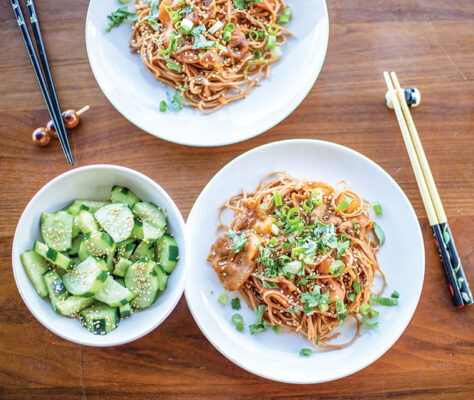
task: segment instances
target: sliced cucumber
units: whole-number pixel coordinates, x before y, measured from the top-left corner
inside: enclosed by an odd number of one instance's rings
[[[138,202],[133,207],[133,211],[136,216],[142,220],[143,226],[143,240],[156,240],[160,238],[165,232],[167,224],[165,216],[161,209],[150,203],[146,202]]]
[[[72,233],[72,239],[73,239],[80,235],[81,231],[79,227],[78,222],[77,216],[73,216]]]
[[[119,320],[118,311],[116,307],[110,307],[106,305],[99,304],[95,304],[85,309],[80,312],[80,319],[83,325],[87,327],[89,330],[95,334],[107,334],[118,326]]]
[[[131,301],[131,305],[136,308],[146,308],[153,304],[157,296],[160,289],[160,281],[157,273],[154,268],[156,264],[152,261],[142,259],[133,264],[127,270],[124,281],[127,288],[137,296]]]
[[[89,298],[78,296],[73,295],[68,297],[65,299],[59,299],[56,303],[58,311],[63,315],[71,317],[75,315],[85,308],[91,305],[94,301],[94,299],[90,297]]]
[[[57,302],[65,300],[68,296],[68,294],[61,278],[55,271],[49,270],[43,274],[43,278],[47,288],[52,308],[55,312],[57,309]]]
[[[60,211],[52,214],[43,213],[41,219],[41,232],[46,245],[58,251],[67,251],[71,246],[72,237],[73,217],[65,211]]]
[[[96,211],[94,215],[100,226],[112,237],[115,242],[120,242],[126,240],[131,236],[134,226],[134,221],[132,212],[125,204],[109,204]]]
[[[129,317],[132,315],[133,311],[131,306],[130,303],[125,303],[127,304],[121,305],[119,307],[119,311],[121,319],[124,319]]]
[[[166,234],[161,237],[157,243],[157,256],[156,260],[163,268],[167,274],[172,273],[177,264],[179,257],[179,249],[175,240],[172,236]]]
[[[142,222],[139,221],[135,219],[134,222],[134,227],[132,231],[131,237],[135,239],[143,240],[144,238],[143,226]]]
[[[80,246],[82,241],[82,237],[83,236],[79,235],[72,240],[72,245],[70,250],[66,253],[70,256],[74,256],[78,255]]]
[[[83,235],[83,240],[86,245],[89,252],[96,256],[107,256],[112,253],[115,249],[115,244],[111,236],[104,232],[96,231],[98,232],[90,232]]]
[[[87,244],[84,240],[82,240],[78,251],[78,256],[81,261],[83,261],[89,257],[90,256],[96,256],[91,252],[89,250]]]
[[[73,215],[78,215],[82,209],[90,212],[93,213],[99,209],[100,208],[107,204],[107,202],[103,201],[78,200],[76,200],[71,204],[63,210]]]
[[[154,242],[150,243],[144,242],[146,241],[141,241],[136,248],[131,258],[133,260],[131,261],[136,261],[140,259],[147,259],[155,261],[155,244]]]
[[[33,251],[25,251],[21,256],[21,260],[27,274],[29,278],[36,290],[38,294],[42,297],[47,296],[49,292],[45,282],[42,275],[50,269],[44,258],[37,253]]]
[[[106,257],[106,261],[107,269],[110,273],[114,268],[114,263],[116,248],[117,246],[115,242],[114,243],[113,247],[110,252]]]
[[[135,240],[133,239],[128,239],[128,240],[121,242],[117,244],[117,253],[118,257],[126,258],[130,258],[134,251],[136,246]]]
[[[132,261],[122,257],[119,257],[118,261],[115,265],[115,267],[113,271],[114,276],[124,277],[127,269],[133,264]]]
[[[127,303],[135,296],[130,290],[116,282],[110,275],[95,295],[95,299],[109,305],[113,307],[119,306]]]
[[[116,282],[120,284],[120,285],[125,287],[124,279],[120,277],[116,277],[114,278]]]
[[[84,233],[95,232],[99,230],[96,222],[93,215],[88,211],[83,210],[78,214],[77,219],[80,230]]]
[[[111,193],[111,203],[121,203],[127,205],[131,209],[135,203],[139,202],[140,200],[136,194],[128,188],[120,186],[113,186]]]
[[[70,270],[75,263],[67,256],[57,251],[38,241],[35,241],[33,250],[44,258],[60,268],[66,270]]]
[[[156,264],[154,268],[154,271],[157,275],[159,283],[159,289],[160,291],[164,291],[166,289],[167,283],[167,274],[159,264]]]
[[[65,286],[69,293],[85,297],[91,297],[95,295],[106,280],[108,275],[106,269],[105,263],[103,260],[92,257],[88,257],[88,258],[75,267],[62,278]]]

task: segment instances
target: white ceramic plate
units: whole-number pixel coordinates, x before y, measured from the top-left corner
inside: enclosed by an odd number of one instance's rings
[[[289,39],[283,50],[283,57],[272,66],[270,79],[262,80],[261,87],[254,88],[246,99],[231,104],[210,115],[204,115],[199,111],[187,107],[178,113],[170,111],[162,114],[159,110],[159,102],[166,99],[166,92],[172,89],[156,81],[142,63],[138,55],[130,53],[128,45],[131,31],[131,26],[125,23],[109,32],[105,32],[108,25],[107,15],[121,6],[117,0],[91,0],[87,16],[86,29],[86,44],[91,68],[100,87],[113,106],[131,122],[140,128],[153,135],[172,142],[194,146],[218,146],[242,141],[255,136],[271,128],[285,118],[300,104],[312,87],[321,69],[325,56],[328,42],[329,28],[327,9],[324,0],[291,0],[287,3],[293,8],[293,19],[287,26],[297,37]]]
[[[218,172],[201,193],[192,209],[187,222],[190,256],[193,262],[186,280],[185,293],[189,307],[199,327],[214,346],[231,361],[253,373],[272,380],[293,383],[316,383],[337,379],[353,373],[372,363],[391,347],[407,326],[416,308],[422,288],[424,273],[424,247],[420,227],[414,211],[407,198],[395,181],[379,166],[364,156],[348,148],[327,142],[311,140],[290,140],[267,144],[252,150],[238,157]],[[299,356],[300,348],[312,348],[311,343],[299,335],[283,329],[276,335],[272,330],[253,336],[249,333],[247,326],[255,321],[255,315],[241,298],[241,312],[247,329],[243,332],[238,332],[230,320],[234,312],[228,304],[225,308],[216,300],[224,290],[213,269],[206,259],[210,248],[215,239],[218,208],[230,197],[244,188],[249,191],[253,191],[262,177],[269,173],[285,170],[295,177],[322,181],[333,185],[343,179],[349,181],[352,189],[367,200],[380,201],[383,207],[383,216],[373,218],[385,229],[386,242],[378,254],[379,263],[387,278],[388,287],[384,293],[390,295],[394,289],[400,293],[399,305],[395,307],[376,307],[381,312],[378,328],[362,327],[362,335],[351,345],[343,349],[327,352],[315,352],[309,357]],[[353,332],[350,323],[341,328],[343,339],[349,338]],[[228,213],[226,217],[230,223],[232,213]],[[237,292],[229,295],[234,298]]]
[[[170,196],[156,183],[145,175],[127,168],[111,165],[92,165],[71,170],[55,178],[38,191],[26,207],[18,223],[13,242],[12,255],[13,272],[18,289],[25,303],[34,316],[47,328],[56,334],[72,342],[92,346],[112,346],[127,343],[142,337],[157,327],[172,311],[183,293],[187,264],[187,247],[184,221],[180,212]],[[112,185],[120,185],[130,188],[144,201],[149,201],[160,206],[167,213],[168,229],[174,236],[179,246],[180,259],[175,269],[168,279],[167,289],[162,293],[151,307],[134,313],[130,318],[121,321],[118,328],[105,335],[94,335],[81,325],[79,321],[59,315],[52,310],[50,303],[38,295],[28,277],[19,258],[24,251],[32,249],[35,240],[42,240],[40,229],[40,216],[43,211],[51,213],[61,209],[76,199],[105,200],[109,199]]]

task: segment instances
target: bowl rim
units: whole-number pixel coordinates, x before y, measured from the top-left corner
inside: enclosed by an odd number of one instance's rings
[[[99,78],[99,74],[95,64],[91,62],[92,44],[89,35],[91,20],[90,16],[93,5],[91,0],[87,9],[84,36],[86,47],[86,51],[90,68],[100,90],[114,108],[127,120],[132,124],[150,135],[169,142],[191,147],[215,147],[226,146],[246,141],[265,133],[279,124],[295,111],[296,111],[309,94],[320,75],[326,59],[329,44],[330,28],[330,20],[326,0],[321,0],[324,14],[323,16],[325,27],[323,34],[324,45],[321,52],[320,62],[314,65],[312,79],[308,80],[307,86],[301,89],[295,98],[294,103],[272,122],[268,124],[264,130],[257,130],[248,135],[243,138],[236,138],[216,143],[201,143],[191,140],[174,140],[156,131],[146,128],[144,124],[139,121],[135,120],[120,107],[109,91],[105,89],[103,81]]]
[[[158,327],[171,313],[175,308],[183,294],[189,262],[189,250],[186,226],[182,215],[179,209],[171,197],[164,188],[146,175],[130,168],[111,164],[93,164],[72,169],[61,174],[49,181],[40,188],[31,199],[23,211],[18,221],[14,234],[11,254],[12,260],[12,268],[15,281],[18,290],[23,301],[29,310],[38,321],[46,328],[60,337],[74,343],[95,347],[107,347],[120,345],[132,342],[146,335]],[[177,223],[178,229],[181,233],[183,237],[184,248],[182,252],[184,261],[182,267],[183,270],[181,278],[176,286],[176,293],[172,296],[165,313],[159,316],[147,329],[137,330],[137,334],[133,335],[129,338],[117,340],[109,339],[109,341],[101,343],[92,341],[95,336],[91,335],[91,340],[84,340],[73,337],[69,333],[57,328],[55,324],[39,316],[34,307],[28,299],[28,295],[23,287],[24,281],[20,278],[18,269],[22,268],[21,261],[17,260],[15,256],[18,252],[18,241],[17,239],[21,225],[38,197],[53,185],[67,179],[72,175],[86,171],[97,170],[102,169],[114,170],[124,172],[144,181],[160,192],[170,205],[168,208],[168,218],[171,210]]]
[[[411,306],[411,313],[404,323],[398,327],[397,331],[390,343],[375,356],[351,371],[337,374],[332,379],[285,379],[269,374],[258,371],[247,363],[242,362],[229,355],[227,351],[219,345],[210,332],[204,325],[194,302],[190,300],[191,296],[189,287],[191,277],[188,273],[185,285],[184,295],[189,309],[194,320],[205,337],[220,354],[239,367],[252,374],[271,381],[289,384],[316,384],[335,381],[348,376],[353,375],[375,362],[388,352],[401,337],[412,320],[420,301],[426,270],[426,260],[425,247],[421,246],[421,261],[420,268],[421,278],[415,300]],[[333,142],[319,139],[311,139],[293,138],[291,139],[284,139],[266,143],[245,151],[234,158],[218,170],[200,192],[188,215],[187,221],[188,235],[189,242],[191,243],[191,230],[188,224],[190,219],[196,211],[196,206],[206,190],[214,184],[220,174],[229,169],[249,155],[259,151],[292,144],[309,145],[315,144],[349,152],[365,160],[389,180],[408,206],[410,216],[416,223],[416,234],[420,243],[424,243],[420,222],[413,206],[408,197],[395,179],[380,165],[369,157],[350,147]],[[192,256],[191,245],[189,245],[189,251]]]

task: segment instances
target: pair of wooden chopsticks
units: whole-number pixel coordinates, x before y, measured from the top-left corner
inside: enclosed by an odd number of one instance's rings
[[[405,94],[399,83],[397,76],[393,71],[389,74],[386,70],[383,74],[385,79],[409,157],[434,236],[438,249],[443,267],[446,274],[450,290],[455,306],[459,308],[473,303],[473,299],[449,226],[434,180],[415,126],[405,99]]]
[[[38,20],[35,9],[33,0],[26,0],[26,6],[39,55],[40,63],[36,53],[18,0],[10,0],[24,41],[44,98],[51,118],[54,123],[62,148],[66,156],[68,163],[72,165],[74,163],[67,135],[51,73],[44,46]]]

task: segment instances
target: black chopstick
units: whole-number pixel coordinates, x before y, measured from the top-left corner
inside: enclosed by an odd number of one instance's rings
[[[59,140],[69,165],[74,163],[65,128],[54,87],[41,36],[36,16],[36,13],[30,14],[30,19],[32,19],[32,27],[37,44],[40,43],[38,47],[42,63],[47,75],[48,85],[47,85],[41,69],[41,67],[27,28],[23,14],[18,0],[10,0],[24,41],[39,84],[49,112],[57,131]],[[32,5],[32,0],[27,0],[28,6]],[[51,99],[52,95],[56,102]],[[47,89],[49,85],[51,92]],[[35,11],[33,6],[32,10]],[[41,57],[41,51],[43,55]]]

